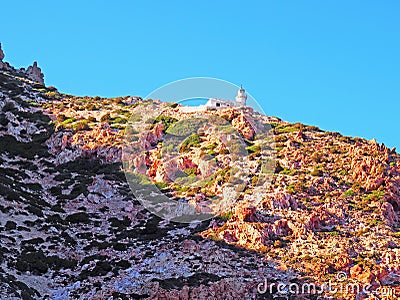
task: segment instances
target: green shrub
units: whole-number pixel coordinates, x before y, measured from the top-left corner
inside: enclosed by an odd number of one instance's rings
[[[197,169],[196,167],[192,167],[194,168],[189,168],[184,170],[183,172],[189,176],[192,175],[196,175]]]
[[[261,147],[258,145],[254,145],[252,146],[246,147],[246,150],[250,153],[257,153],[261,151]]]
[[[259,163],[263,164],[261,166],[261,172],[264,174],[271,174],[276,172],[279,173],[282,169],[279,164],[279,169],[277,169],[277,165],[278,166],[275,160],[269,158],[263,161],[259,161]]]
[[[17,227],[17,223],[13,221],[7,221],[5,225],[5,229],[8,230],[15,230]]]
[[[107,113],[103,115],[100,119],[101,122],[107,122],[109,121],[111,117],[109,112],[107,112]]]
[[[170,103],[169,102],[168,107],[172,108],[176,108],[178,105],[178,103],[176,103],[172,102],[174,103]]]
[[[48,265],[46,261],[46,258],[41,250],[33,252],[23,253],[21,255],[17,260],[16,263],[16,269],[20,271],[24,272],[29,270],[31,272],[35,275],[39,275],[44,274],[48,271]]]
[[[183,141],[179,147],[179,152],[187,152],[189,151],[191,147],[195,147],[199,146],[202,141],[199,135],[197,134],[192,134]]]
[[[202,150],[214,150],[217,146],[217,144],[215,143],[213,143],[204,147],[202,147]]]
[[[59,98],[59,96],[58,92],[54,91],[46,91],[48,92],[44,92],[46,93],[44,94],[47,99],[52,99]]]
[[[162,116],[158,116],[155,120],[156,123],[162,122],[164,126],[164,131],[168,131],[166,130],[175,123],[179,121],[178,120],[174,118],[169,116],[161,115]]]
[[[90,218],[88,214],[84,212],[79,212],[67,216],[65,220],[70,223],[82,223],[86,224],[90,223]]]
[[[229,212],[225,212],[220,215],[221,218],[226,221],[232,218],[234,214],[233,211],[227,211]]]
[[[351,197],[355,195],[355,192],[351,189],[348,190],[342,194],[344,197]]]
[[[223,154],[229,154],[230,153],[228,149],[226,148],[221,148],[220,152],[218,153]]]
[[[253,176],[252,179],[252,186],[257,186],[257,185],[259,181],[259,177],[257,176]]]
[[[289,194],[294,194],[295,192],[295,185],[293,184],[289,184],[291,185],[288,185],[286,189]]]
[[[217,155],[215,154],[217,153],[213,150],[209,150],[208,152],[207,150],[207,154],[213,156]]]
[[[280,174],[292,176],[296,175],[299,172],[295,169],[290,169],[284,168],[280,173]]]
[[[168,187],[169,186],[167,182],[157,182],[154,184],[158,187],[156,188],[163,189],[164,189]]]
[[[377,201],[382,200],[385,194],[383,191],[377,190],[375,190],[370,193],[364,196],[363,199],[363,200],[368,201]]]
[[[40,157],[48,157],[49,155],[47,146],[43,145],[40,141],[31,142],[29,143],[25,143],[17,141],[14,137],[9,135],[0,136],[0,152],[8,152],[12,156],[19,156],[30,159],[33,159],[36,155]]]
[[[67,119],[65,115],[61,113],[62,114],[58,114],[57,116],[57,120],[58,122],[62,122],[66,120]]]
[[[63,121],[61,123],[62,125],[66,125],[74,122],[76,120],[72,117],[68,117],[70,118],[67,118]]]
[[[6,127],[8,125],[9,121],[6,115],[4,114],[6,113],[0,113],[0,125]]]
[[[186,186],[191,185],[197,182],[198,181],[198,177],[197,179],[196,175],[192,174],[188,176],[183,172],[181,173],[185,176],[178,176],[178,177],[176,181],[179,185]],[[191,189],[191,193],[192,192],[195,190]]]
[[[332,231],[325,232],[329,235],[332,236],[339,236],[339,232],[336,230],[334,230]]]
[[[127,180],[133,184],[140,185],[150,185],[151,183],[151,182],[146,175],[139,174],[137,173],[127,172],[126,174]]]
[[[77,122],[72,125],[73,130],[78,131],[85,130],[89,129],[89,124],[88,126],[89,120],[84,119],[86,120],[81,120]]]
[[[350,210],[362,210],[362,207],[354,203],[349,202],[348,206]]]
[[[319,177],[323,175],[323,174],[322,170],[318,169],[319,168],[314,168],[313,171],[312,170],[310,174],[313,176]]]
[[[275,132],[279,134],[280,133],[288,133],[295,132],[299,131],[302,127],[302,124],[298,123],[294,124],[286,125],[288,124],[282,124],[278,126],[275,128]]]
[[[109,119],[109,123],[112,124],[124,124],[128,122],[129,121],[125,118],[117,117],[115,118],[113,118]]]
[[[315,126],[311,126],[308,125],[304,126],[305,131],[316,132],[321,132],[324,131],[319,128],[320,127]]]
[[[97,108],[95,104],[94,103],[90,103],[85,106],[85,110],[92,111],[97,110]]]
[[[15,109],[14,103],[10,102],[6,102],[2,109],[3,112],[7,112],[12,111]]]
[[[283,143],[287,141],[288,139],[288,137],[284,135],[276,135],[275,138],[275,142],[278,143]]]
[[[122,115],[126,117],[128,117],[132,114],[131,113],[129,110],[121,109],[117,109],[113,111],[113,113],[118,115]]]
[[[369,220],[367,224],[369,225],[367,226],[373,227],[378,225],[382,225],[383,223],[383,221],[381,220],[376,219],[373,219]]]
[[[189,119],[178,121],[180,122],[175,122],[168,127],[169,128],[164,130],[169,134],[180,136],[186,136],[198,131],[207,121],[207,120],[200,118],[192,118],[194,119]]]

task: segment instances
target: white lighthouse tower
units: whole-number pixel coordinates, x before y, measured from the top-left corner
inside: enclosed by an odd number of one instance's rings
[[[236,105],[239,106],[246,106],[247,96],[245,89],[242,88],[242,85],[238,91],[237,95],[235,99],[236,101]]]

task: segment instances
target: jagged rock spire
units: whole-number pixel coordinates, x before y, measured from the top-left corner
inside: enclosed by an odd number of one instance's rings
[[[3,60],[5,56],[3,50],[2,52],[1,42],[0,45],[0,62],[2,62],[2,60]]]
[[[44,85],[44,76],[37,64],[36,60],[33,64],[33,66],[29,66],[26,71],[27,76],[33,81]]]

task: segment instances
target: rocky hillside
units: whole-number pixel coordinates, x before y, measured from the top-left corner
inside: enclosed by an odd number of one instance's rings
[[[313,284],[316,288],[343,275],[339,282],[363,286],[371,283],[370,290],[377,294],[385,288],[395,294],[400,283],[400,158],[397,152],[375,142],[322,131],[316,127],[289,123],[259,114],[248,108],[227,109],[194,113],[182,113],[179,105],[135,97],[106,98],[73,96],[60,93],[56,88],[44,86],[43,76],[35,63],[29,70],[17,70],[2,61],[5,55],[0,57],[0,299],[270,299],[285,295],[292,299],[350,299],[367,297],[366,292],[342,291],[317,293],[278,291],[276,284]],[[189,203],[196,213],[210,216],[189,222],[174,222],[174,215],[156,210],[142,199],[154,194],[144,192],[147,187],[156,187],[157,192],[176,202]],[[137,186],[128,183],[123,168],[123,159],[126,173],[132,175]],[[266,279],[269,287],[266,292],[256,290]]]

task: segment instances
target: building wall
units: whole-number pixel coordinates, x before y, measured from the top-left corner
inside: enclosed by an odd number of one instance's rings
[[[198,106],[183,106],[179,108],[181,112],[187,113],[194,112],[199,112],[207,110],[207,107],[205,105],[202,105]]]
[[[216,98],[210,98],[205,105],[208,107],[218,108],[235,107],[237,106],[236,101],[229,100]]]

